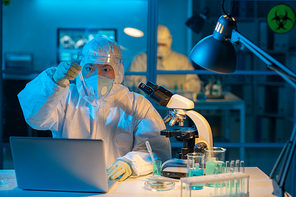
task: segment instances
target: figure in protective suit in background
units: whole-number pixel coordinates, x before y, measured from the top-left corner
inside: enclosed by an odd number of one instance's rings
[[[194,68],[186,56],[182,54],[176,52],[171,49],[172,41],[172,37],[168,28],[162,25],[158,25],[157,34],[157,70],[194,70]],[[201,86],[199,77],[195,74],[180,74],[176,75],[157,75],[157,79],[156,84],[161,85],[175,93],[191,91],[191,96],[185,94],[184,96],[194,100],[196,99],[196,95],[200,92]],[[145,51],[135,56],[129,68],[129,71],[147,71],[147,55]],[[137,87],[142,82],[146,82],[146,77],[144,76],[130,75],[125,77],[125,85],[129,87]]]
[[[149,140],[155,157],[164,161],[171,158],[171,149],[169,139],[160,135],[160,130],[165,129],[165,125],[161,117],[148,100],[141,95],[129,91],[127,87],[121,85],[123,80],[124,70],[122,63],[122,54],[120,49],[116,42],[105,37],[96,37],[84,46],[82,54],[81,67],[75,63],[70,63],[62,62],[55,68],[49,68],[44,71],[27,85],[18,95],[26,122],[33,128],[39,130],[51,130],[54,138],[69,138],[102,139],[104,142],[104,147],[107,165],[107,172],[108,178],[113,179],[120,178],[120,181],[124,180],[131,175],[144,175],[152,172],[152,163],[151,158],[145,146],[145,141]],[[79,77],[76,76],[81,69],[85,80],[87,93],[85,92]],[[76,78],[76,86],[68,81]]]

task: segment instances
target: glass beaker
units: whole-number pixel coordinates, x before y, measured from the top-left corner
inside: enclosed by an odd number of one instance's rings
[[[226,149],[221,147],[209,147],[205,149],[205,153],[206,173],[204,174],[209,175],[216,174],[220,174],[222,173],[222,169],[224,165],[225,159],[225,153]],[[209,183],[205,185],[209,187],[214,187],[214,185],[213,183]]]
[[[188,177],[201,176],[205,175],[204,174],[204,169],[205,155],[201,153],[188,153],[187,156],[187,161]],[[203,189],[203,185],[205,184],[198,184],[196,185],[192,185],[191,189],[194,190],[198,190]]]

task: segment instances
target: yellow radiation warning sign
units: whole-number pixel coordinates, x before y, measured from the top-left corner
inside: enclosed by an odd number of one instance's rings
[[[276,5],[269,10],[267,17],[267,22],[270,29],[275,32],[281,34],[289,32],[294,27],[295,21],[295,13],[293,9],[289,6],[284,4],[279,4],[277,5]]]

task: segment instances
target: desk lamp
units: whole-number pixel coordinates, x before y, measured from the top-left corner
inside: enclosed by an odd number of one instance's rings
[[[193,62],[206,69],[211,71],[224,74],[233,73],[236,69],[236,53],[233,44],[240,43],[246,47],[268,65],[266,66],[268,67],[276,72],[296,89],[296,74],[291,70],[276,60],[241,34],[238,32],[235,19],[230,14],[226,14],[224,7],[224,0],[222,2],[222,8],[225,15],[222,15],[217,22],[213,35],[207,36],[195,45],[191,52],[190,56]],[[295,124],[289,141],[285,145],[280,154],[271,172],[270,177],[272,180],[274,189],[273,194],[277,196],[283,197],[285,193],[284,187],[288,171],[292,161],[296,143],[296,126]],[[279,174],[275,175],[276,169],[279,169]],[[232,8],[233,10],[233,3]]]

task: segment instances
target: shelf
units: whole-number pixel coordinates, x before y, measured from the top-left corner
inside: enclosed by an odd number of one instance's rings
[[[43,71],[37,70],[33,70],[21,69],[17,69],[15,70],[1,70],[1,73],[6,74],[22,74],[20,75],[29,74],[38,74],[42,72]]]
[[[274,86],[285,87],[285,83],[287,82],[258,82],[257,85],[260,86]]]
[[[20,69],[16,70],[1,70],[3,80],[31,80],[35,78],[38,74],[42,72],[42,71],[37,70]]]
[[[218,147],[233,148],[284,148],[282,147],[286,144],[284,143],[232,143],[226,142],[228,143],[222,142],[214,142],[214,146]],[[172,144],[171,142],[171,147],[174,148],[181,148],[183,147],[183,143],[181,142],[173,142]]]
[[[254,85],[254,83],[249,81],[235,81],[237,82],[234,81],[232,82],[223,82],[222,86],[223,84],[223,86],[232,85]]]
[[[269,113],[258,113],[257,116],[260,117],[276,118],[278,118],[283,119],[287,117],[284,115],[275,114]]]
[[[158,70],[157,69],[156,74],[192,74],[211,75],[224,75],[226,74],[215,73],[211,71],[205,70],[166,70]],[[226,75],[278,75],[276,72],[272,71],[268,71],[252,70],[237,70],[233,73],[229,74]],[[144,75],[147,73],[145,72],[135,72],[127,71],[126,70],[125,75]]]

